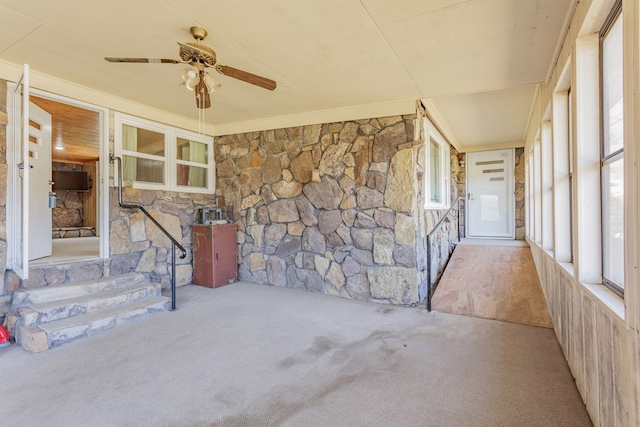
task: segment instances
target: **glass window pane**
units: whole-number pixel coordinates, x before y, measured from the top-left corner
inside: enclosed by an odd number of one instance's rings
[[[183,186],[206,188],[207,186],[207,168],[183,165],[178,164],[177,167],[177,181],[178,185]]]
[[[602,169],[603,179],[603,276],[624,289],[624,159],[622,158],[611,163],[605,164]]]
[[[440,152],[440,145],[435,141],[431,139],[430,144],[429,169],[430,201],[436,203],[441,203],[441,187]]]
[[[180,160],[195,162],[204,164],[208,164],[208,145],[200,142],[192,141],[182,138],[177,138],[177,159]]]
[[[623,56],[622,19],[619,15],[602,42],[603,115],[604,145],[604,156],[606,156],[622,148],[623,148],[623,82],[622,78],[623,68]]]
[[[123,179],[127,181],[133,181],[153,183],[164,183],[164,162],[160,161],[127,156],[123,156]]]
[[[123,127],[123,135],[122,148],[131,151],[159,156],[165,156],[165,136],[164,134],[124,124]]]

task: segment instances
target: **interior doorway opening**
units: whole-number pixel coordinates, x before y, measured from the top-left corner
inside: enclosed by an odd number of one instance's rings
[[[56,200],[51,209],[51,225],[52,249],[51,256],[33,259],[31,265],[53,264],[72,261],[99,258],[101,253],[100,213],[101,209],[100,178],[100,160],[103,119],[101,112],[49,97],[44,94],[32,94],[30,101],[51,115],[51,190]]]

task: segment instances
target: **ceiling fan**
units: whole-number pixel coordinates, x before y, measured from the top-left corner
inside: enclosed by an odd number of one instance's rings
[[[173,59],[143,58],[105,57],[106,61],[121,63],[153,63],[190,64],[189,68],[184,69],[182,73],[183,85],[189,90],[195,92],[197,108],[202,109],[209,108],[211,104],[209,93],[219,86],[207,72],[207,68],[214,68],[218,73],[273,91],[276,87],[276,82],[270,79],[253,74],[239,69],[217,63],[217,57],[215,52],[211,47],[200,43],[207,35],[207,31],[203,28],[196,26],[190,27],[190,32],[196,41],[185,43],[178,42],[180,60]]]

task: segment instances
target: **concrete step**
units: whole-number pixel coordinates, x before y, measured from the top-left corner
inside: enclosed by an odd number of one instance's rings
[[[31,303],[26,307],[18,308],[19,315],[22,326],[34,326],[66,318],[92,313],[97,311],[140,300],[148,297],[160,295],[160,285],[149,283],[136,283],[101,292],[65,299],[36,303]]]
[[[86,314],[65,318],[34,326],[19,325],[16,334],[16,341],[29,351],[34,352],[42,352],[54,347],[86,337],[92,336],[154,313],[167,310],[170,305],[170,298],[159,296],[154,296],[144,299]]]
[[[119,288],[133,284],[142,282],[146,279],[142,274],[136,273],[129,273],[121,275],[105,277],[97,279],[54,286],[50,286],[38,288],[17,290],[14,294],[13,301],[13,308],[25,306],[31,303],[44,303],[50,301],[73,298],[100,292]]]

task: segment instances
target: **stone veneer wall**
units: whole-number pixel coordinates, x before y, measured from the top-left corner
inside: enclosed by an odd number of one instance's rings
[[[514,172],[515,176],[515,238],[518,240],[525,240],[525,217],[526,213],[525,204],[525,163],[524,148],[515,148],[515,168]]]
[[[119,206],[117,189],[113,187],[110,191],[110,274],[120,274],[132,271],[144,273],[153,282],[157,282],[166,288],[170,286],[171,254],[171,242],[139,209],[124,209]],[[166,191],[140,190],[125,188],[123,192],[123,201],[129,203],[139,203],[173,236],[186,247],[187,255],[185,259],[179,259],[180,251],[176,248],[176,285],[181,286],[192,282],[193,273],[191,243],[192,239],[191,230],[198,217],[199,208],[215,205],[215,198],[213,194],[188,193]]]
[[[424,145],[420,138],[422,117],[410,115],[386,117],[223,136],[215,140],[219,204],[238,227],[239,280],[300,289],[366,301],[376,301],[402,305],[421,303],[419,289],[425,267],[424,240],[425,221],[423,207]]]
[[[56,193],[57,199],[56,207],[52,209],[52,228],[83,227],[83,218],[84,212],[82,199],[83,193],[75,191],[58,190]],[[68,163],[52,162],[52,170],[57,171],[83,171],[82,165]],[[54,233],[53,238],[59,237]]]

